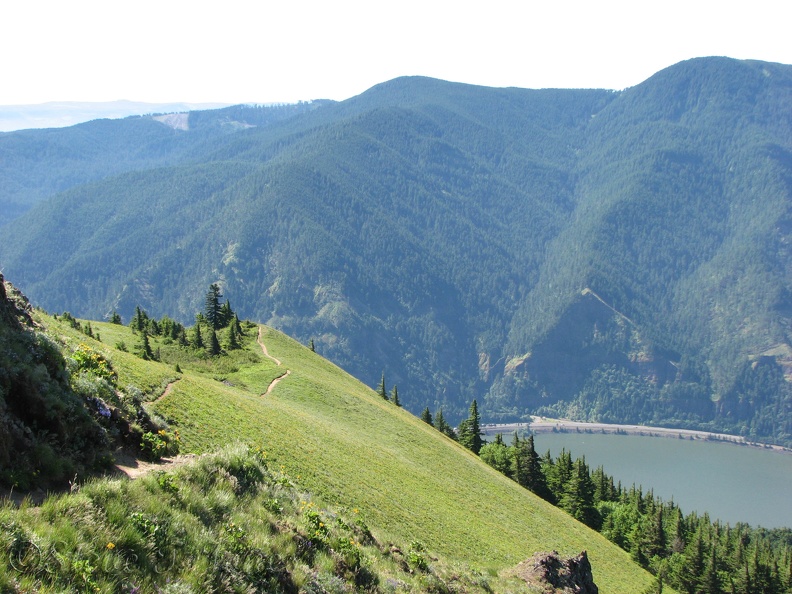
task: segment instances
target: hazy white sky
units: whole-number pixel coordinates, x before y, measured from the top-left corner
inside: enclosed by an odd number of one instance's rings
[[[718,1],[676,0],[646,3],[633,0],[481,0],[477,2],[436,0],[225,0],[211,3],[189,0],[7,0],[0,9],[0,105],[39,103],[49,101],[107,101],[121,99],[155,102],[274,102],[321,98],[344,99],[399,75],[422,75],[487,86],[621,88],[636,85],[663,68],[692,57],[719,55],[792,64],[792,3],[787,0]]]

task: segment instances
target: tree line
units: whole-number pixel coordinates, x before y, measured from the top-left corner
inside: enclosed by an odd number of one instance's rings
[[[167,316],[163,316],[159,321],[151,317],[140,306],[136,306],[135,311],[129,325],[133,332],[141,336],[136,349],[137,355],[146,360],[160,360],[159,349],[152,350],[149,337],[154,336],[162,338],[164,344],[176,344],[181,347],[204,353],[210,357],[220,356],[227,351],[241,349],[240,339],[244,334],[242,324],[227,299],[221,304],[223,297],[219,284],[213,283],[206,292],[204,310],[196,314],[194,326],[190,329]],[[110,318],[111,323],[122,324],[122,318],[115,311]],[[127,350],[126,344],[120,343],[115,346],[123,350]],[[221,344],[218,332],[224,336]]]
[[[635,561],[656,576],[655,592],[662,592],[664,584],[686,594],[775,594],[792,592],[792,529],[766,530],[739,523],[734,526],[695,513],[685,514],[673,501],[665,502],[650,491],[618,483],[600,467],[591,470],[584,457],[574,459],[569,451],[563,450],[554,459],[548,450],[542,457],[536,451],[533,434],[521,439],[515,432],[511,445],[505,444],[502,435],[497,435],[494,441],[481,446],[480,457],[491,466],[595,530],[628,552]]]
[[[526,488],[601,534],[628,552],[634,560],[657,577],[651,592],[662,592],[665,585],[687,594],[769,594],[792,593],[792,530],[788,528],[768,530],[741,523],[732,526],[696,513],[685,514],[673,501],[665,502],[651,491],[644,492],[641,487],[623,485],[605,472],[602,466],[592,469],[583,457],[573,459],[571,452],[564,450],[554,458],[548,450],[543,456],[537,452],[533,434],[522,438],[515,432],[509,445],[500,433],[491,442],[483,441],[478,406],[475,399],[470,406],[469,415],[456,430],[446,424],[440,409],[433,417],[427,406],[420,418],[480,456],[483,461]]]

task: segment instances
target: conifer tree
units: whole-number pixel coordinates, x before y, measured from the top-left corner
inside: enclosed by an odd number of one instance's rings
[[[533,434],[526,439],[520,440],[515,432],[513,443],[514,453],[512,466],[513,472],[512,478],[524,487],[546,500],[551,501],[552,496],[548,488],[540,458],[535,449]]]
[[[221,322],[222,314],[220,302],[222,296],[219,285],[213,282],[210,286],[205,299],[204,315],[207,322],[210,327],[215,330],[221,327]]]
[[[515,431],[513,435],[512,443],[513,453],[511,472],[511,477],[519,484],[524,487],[528,488],[529,481],[528,477],[527,458],[524,453],[523,442]]]
[[[153,353],[150,345],[148,333],[144,330],[141,334],[140,356],[145,360],[154,360],[154,353]]]
[[[240,348],[240,346],[235,326],[232,322],[228,327],[227,349],[231,350],[235,350]]]
[[[230,306],[230,302],[226,299],[225,303],[224,303],[220,309],[219,318],[219,327],[225,327],[229,325],[233,321],[234,313]]]
[[[710,559],[702,579],[702,586],[700,590],[701,594],[724,594],[718,575],[718,566],[715,546],[713,546],[711,552]]]
[[[213,328],[210,335],[209,343],[207,346],[207,352],[212,356],[216,356],[220,355],[221,351],[221,347],[218,340],[216,332]]]
[[[201,332],[200,325],[199,323],[194,326],[193,337],[191,343],[192,346],[197,349],[201,349],[205,346]]]
[[[311,338],[309,344],[309,349],[312,351],[310,352],[315,352],[315,347],[314,340],[315,339]]]
[[[579,521],[595,529],[599,527],[599,515],[594,505],[594,485],[587,466],[584,460],[578,458],[574,465],[572,474],[567,483],[558,505]]]
[[[398,390],[396,385],[394,385],[391,394],[391,399],[392,403],[398,407],[401,407],[401,404],[399,400],[398,394]]]
[[[110,319],[110,323],[120,325],[122,324],[122,320],[120,315],[115,311],[114,311]]]
[[[383,370],[381,381],[377,388],[377,392],[381,398],[385,400],[389,400],[385,384],[385,375]]]
[[[434,425],[437,430],[454,440],[457,441],[458,439],[457,435],[453,428],[445,421],[442,409],[439,409],[436,413],[434,419]]]
[[[136,306],[134,315],[130,323],[130,327],[135,331],[142,331],[145,329],[148,318],[147,314],[138,306]]]
[[[423,411],[420,416],[421,420],[433,427],[435,426],[434,423],[431,412],[430,412],[428,405]]]
[[[469,410],[469,418],[460,423],[459,432],[459,442],[468,449],[478,455],[483,444],[480,426],[480,416],[477,405],[477,401],[474,398]]]

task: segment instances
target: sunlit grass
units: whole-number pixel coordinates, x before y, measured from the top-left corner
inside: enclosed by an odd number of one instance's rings
[[[504,570],[540,550],[555,549],[571,555],[588,550],[598,584],[607,592],[639,592],[651,583],[651,577],[630,561],[628,555],[558,509],[537,498],[478,460],[475,456],[407,412],[379,398],[372,390],[290,338],[266,328],[262,336],[269,350],[292,372],[269,396],[260,396],[260,386],[253,392],[186,375],[166,398],[156,403],[152,408],[179,428],[185,447],[197,452],[212,451],[234,439],[265,449],[273,462],[327,502],[359,508],[381,540],[420,541],[452,561],[472,564],[483,572]]]
[[[244,349],[215,359],[185,348],[183,352],[152,339],[152,345],[166,361],[174,351],[181,358],[163,363],[145,361],[131,352],[120,352],[106,341],[124,341],[129,349],[137,338],[128,327],[93,323],[102,336],[102,343],[90,343],[109,357],[119,374],[119,384],[140,382],[149,397],[148,409],[180,431],[182,452],[208,453],[238,442],[266,451],[271,468],[286,474],[327,504],[359,510],[380,542],[408,543],[419,540],[448,563],[474,567],[485,575],[496,575],[539,551],[556,550],[569,556],[587,550],[593,566],[595,579],[604,592],[641,592],[652,582],[652,577],[632,562],[624,551],[481,462],[478,458],[404,410],[378,397],[375,392],[325,359],[277,331],[264,327],[261,334],[269,352],[283,363],[279,366],[262,354],[253,328],[244,339]],[[58,328],[68,343],[91,340],[71,328]],[[270,382],[287,371],[292,372],[265,395]],[[222,494],[212,505],[224,507]],[[161,397],[170,382],[170,391]]]

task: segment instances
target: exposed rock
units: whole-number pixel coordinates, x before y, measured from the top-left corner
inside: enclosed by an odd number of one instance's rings
[[[3,322],[11,328],[18,328],[20,324],[30,327],[34,326],[32,318],[32,308],[27,298],[12,285],[5,282],[3,275],[0,272],[0,321]]]
[[[585,550],[577,556],[566,559],[562,559],[556,551],[549,553],[536,553],[529,559],[520,563],[514,570],[514,574],[524,580],[528,585],[539,589],[546,594],[598,594],[598,588],[593,581],[592,570]]]

